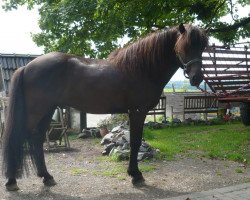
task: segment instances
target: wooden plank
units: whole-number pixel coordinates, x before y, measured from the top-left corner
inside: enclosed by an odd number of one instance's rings
[[[214,64],[216,65],[204,63],[203,62],[202,67],[207,69],[208,67],[208,69],[213,68],[217,68],[215,69],[220,68],[238,68],[236,69],[241,68],[250,68],[250,66],[244,65],[240,64],[242,65],[238,65],[234,64],[236,65],[230,64]]]
[[[210,85],[245,85],[249,83],[250,83],[250,79],[249,81],[216,81],[210,82]]]
[[[209,74],[209,75],[213,74],[211,75],[215,74],[213,75],[224,74],[231,74],[240,75],[244,75],[248,73],[248,71],[231,70],[222,71],[220,70],[211,70],[207,71],[208,70],[204,71],[203,70],[203,74]]]
[[[218,111],[218,109],[213,109],[209,110],[184,110],[185,115],[186,114],[191,113],[217,113]]]
[[[250,55],[250,51],[242,50],[236,50],[224,49],[220,49],[211,47],[211,48],[204,49],[206,50],[203,52],[208,53],[214,54],[213,53],[228,54],[237,54],[246,55]]]
[[[250,79],[250,74],[245,74],[241,75],[232,75],[224,76],[226,75],[222,76],[209,76],[211,77],[205,76],[204,78],[205,82],[207,80],[241,80]]]
[[[212,87],[216,90],[226,90],[224,91],[232,90],[236,90],[240,88],[242,86],[214,86],[216,87]],[[250,89],[250,86],[248,86],[243,89]]]
[[[202,60],[215,61],[213,60],[220,61],[230,61],[241,62],[241,61],[243,62],[248,61],[249,63],[250,59],[250,58],[240,57],[222,57],[216,56],[214,60],[214,57],[206,56],[202,56]]]
[[[231,96],[227,97],[224,97],[217,99],[221,102],[239,102],[246,101],[250,101],[250,96]]]

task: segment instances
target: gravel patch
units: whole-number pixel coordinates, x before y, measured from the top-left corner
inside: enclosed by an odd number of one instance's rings
[[[43,186],[42,179],[36,177],[33,172],[29,177],[18,179],[18,183],[20,190],[16,192],[7,192],[4,185],[6,181],[4,177],[0,177],[0,199],[61,199],[69,199],[73,200],[78,199],[85,199],[89,200],[106,199],[114,200],[123,199],[143,200],[152,199],[159,199],[181,195],[190,192],[195,192],[223,187],[232,185],[246,181],[250,181],[250,168],[244,168],[243,164],[229,161],[213,160],[197,158],[180,158],[174,161],[150,161],[149,164],[154,166],[155,170],[143,173],[146,180],[145,185],[138,187],[134,187],[131,183],[131,179],[126,173],[127,162],[118,163],[109,161],[101,156],[102,146],[90,139],[85,140],[79,140],[71,141],[71,145],[74,149],[70,151],[54,151],[46,153],[46,160],[48,169],[54,177],[57,182],[56,186],[49,188]],[[116,175],[104,174],[109,170],[111,171],[117,168],[117,166],[122,166],[121,170]]]

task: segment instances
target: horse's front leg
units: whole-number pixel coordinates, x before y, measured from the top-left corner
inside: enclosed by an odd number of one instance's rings
[[[143,130],[144,121],[146,116],[146,112],[142,112],[137,110],[135,111],[131,111],[131,109],[129,113],[130,127],[130,149],[131,149],[130,153],[130,157],[128,171],[128,173],[131,177],[132,175],[132,182],[134,185],[145,181],[138,167],[138,163],[137,158],[139,149],[141,145],[142,136]]]

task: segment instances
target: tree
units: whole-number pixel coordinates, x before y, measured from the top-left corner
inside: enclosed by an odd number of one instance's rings
[[[176,25],[182,22],[187,23],[194,23],[205,28],[210,28],[210,34],[227,44],[237,41],[240,37],[244,38],[248,38],[250,34],[250,17],[239,18],[237,14],[238,12],[237,7],[250,4],[249,0],[184,0],[121,0],[32,0],[4,0],[5,4],[4,8],[7,10],[14,9],[21,5],[27,5],[30,10],[38,4],[40,16],[39,25],[42,31],[41,33],[33,35],[33,40],[40,46],[44,46],[46,52],[53,51],[59,51],[94,57],[105,57],[113,49],[119,47],[119,40],[126,36],[132,41],[150,32],[170,26]],[[221,20],[226,14],[231,13],[232,22],[228,23]]]

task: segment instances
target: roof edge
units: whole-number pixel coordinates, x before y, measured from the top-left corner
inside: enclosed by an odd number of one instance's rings
[[[32,54],[34,55],[30,54],[22,54],[8,53],[0,53],[0,57],[22,57],[35,58],[42,55],[43,54],[38,55]]]

